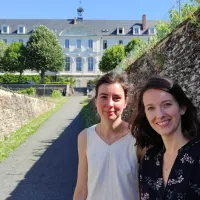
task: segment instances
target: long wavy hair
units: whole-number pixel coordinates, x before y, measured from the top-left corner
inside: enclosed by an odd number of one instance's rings
[[[130,122],[131,131],[133,135],[136,139],[136,144],[143,148],[143,147],[154,146],[160,148],[164,145],[161,137],[150,125],[146,117],[143,101],[143,96],[145,92],[150,89],[157,89],[162,90],[171,94],[175,99],[178,103],[180,107],[186,107],[186,111],[184,115],[181,115],[181,126],[183,135],[190,140],[194,139],[195,137],[199,135],[200,127],[200,122],[197,114],[197,110],[190,99],[186,95],[180,86],[176,83],[169,79],[165,77],[156,75],[151,77],[144,85],[136,87],[133,92],[133,105],[135,110],[132,115]]]

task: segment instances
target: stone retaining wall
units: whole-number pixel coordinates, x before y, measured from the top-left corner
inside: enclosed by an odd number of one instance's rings
[[[34,118],[51,109],[55,106],[55,104],[35,98],[29,97],[24,95],[11,92],[3,90],[0,89],[0,139],[2,139],[18,129],[28,122]]]

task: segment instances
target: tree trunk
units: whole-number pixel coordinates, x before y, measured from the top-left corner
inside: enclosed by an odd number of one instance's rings
[[[41,71],[41,84],[44,84],[45,82],[45,72],[43,71]]]
[[[20,71],[20,74],[18,78],[18,83],[21,83],[21,80],[23,71]]]

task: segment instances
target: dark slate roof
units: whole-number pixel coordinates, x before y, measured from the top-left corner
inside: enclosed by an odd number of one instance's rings
[[[11,29],[11,34],[17,34],[17,28],[20,24],[26,27],[26,33],[28,34],[32,32],[34,28],[40,25],[42,25],[46,26],[51,30],[52,30],[56,33],[60,34],[63,30],[68,29],[74,26],[75,26],[74,21],[74,19],[22,19],[0,19],[0,30],[2,25],[8,25]],[[94,31],[97,35],[116,35],[117,31],[117,27],[121,27],[124,28],[124,35],[132,35],[132,26],[137,25],[141,26],[141,31],[142,29],[142,21],[140,20],[86,20],[84,19],[81,21],[77,19],[77,23],[76,26],[80,25],[88,27]],[[156,20],[147,20],[146,23],[146,27],[154,27],[156,24]],[[143,32],[145,35],[145,30]]]

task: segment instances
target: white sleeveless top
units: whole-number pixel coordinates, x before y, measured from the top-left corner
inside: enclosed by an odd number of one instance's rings
[[[88,165],[88,193],[87,200],[139,200],[139,194],[138,171],[138,164],[136,151],[135,140],[130,133],[114,143],[110,145],[106,144],[97,134],[95,130],[96,125],[95,125],[87,129],[87,152],[86,150]]]

